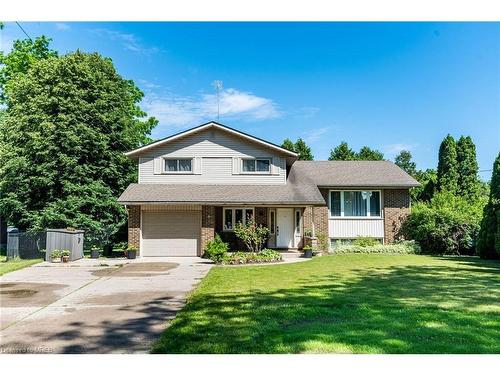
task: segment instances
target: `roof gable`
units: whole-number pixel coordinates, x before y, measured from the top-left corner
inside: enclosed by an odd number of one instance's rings
[[[177,140],[184,137],[188,137],[194,134],[211,129],[216,129],[241,138],[247,141],[256,143],[262,146],[272,149],[285,155],[288,157],[295,158],[299,155],[282,147],[272,143],[250,135],[216,122],[213,121],[173,135],[151,143],[125,153],[126,156],[133,157],[137,157],[144,152]]]

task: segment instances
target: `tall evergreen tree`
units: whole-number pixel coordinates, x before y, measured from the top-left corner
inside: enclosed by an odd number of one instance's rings
[[[286,138],[283,142],[281,146],[282,147],[290,151],[295,152],[295,146],[293,142],[288,138]]]
[[[395,164],[405,171],[410,175],[414,177],[417,175],[416,163],[412,161],[412,156],[411,152],[406,150],[402,150],[395,158]]]
[[[497,156],[493,166],[493,170],[490,185],[490,193],[488,202],[484,209],[483,217],[477,243],[477,253],[483,258],[487,258],[491,259],[500,257],[500,152]]]
[[[343,141],[342,141],[340,145],[331,150],[328,160],[332,161],[335,160],[356,160],[356,153],[348,146],[347,142]]]
[[[305,142],[302,138],[299,138],[296,142],[294,146],[294,149],[297,154],[298,152],[298,160],[313,160],[314,158],[312,153],[310,147],[307,146]]]
[[[111,60],[95,54],[77,52],[60,57],[49,57],[33,62],[27,72],[6,83],[7,106],[5,119],[0,123],[0,213],[10,224],[23,228],[43,229],[49,227],[77,227],[85,230],[87,239],[108,238],[120,228],[126,219],[124,208],[116,203],[116,198],[136,176],[136,164],[124,156],[123,152],[137,147],[149,141],[148,135],[157,122],[154,118],[148,118],[138,105],[144,95],[131,81],[123,79],[116,71]]]
[[[384,160],[384,156],[383,153],[377,150],[371,148],[367,146],[363,146],[360,150],[356,155],[356,160],[373,160],[375,161],[380,160]]]
[[[466,198],[473,198],[478,196],[481,186],[478,176],[478,165],[476,155],[476,148],[470,136],[465,137],[461,136],[457,143],[457,162],[458,180],[457,193]]]
[[[437,187],[439,191],[448,191],[454,194],[457,192],[458,177],[457,162],[457,156],[456,143],[453,137],[448,134],[443,140],[440,146],[438,159],[437,180]]]

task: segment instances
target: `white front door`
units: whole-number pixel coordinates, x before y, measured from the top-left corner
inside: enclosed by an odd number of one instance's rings
[[[289,248],[293,247],[294,232],[293,227],[293,208],[278,208],[276,211],[276,230],[277,244],[276,244],[278,248]]]

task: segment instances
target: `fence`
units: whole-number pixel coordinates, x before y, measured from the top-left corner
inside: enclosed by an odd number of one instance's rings
[[[8,259],[14,258],[31,259],[45,258],[46,260],[50,260],[51,253],[56,249],[61,250],[67,249],[70,250],[70,261],[76,260],[83,257],[83,253],[84,231],[76,230],[54,229],[48,229],[43,232],[22,232],[15,228],[9,228],[7,236],[7,250],[6,254]]]

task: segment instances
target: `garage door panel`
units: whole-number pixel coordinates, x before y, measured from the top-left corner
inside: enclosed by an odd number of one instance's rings
[[[196,256],[198,253],[198,248],[200,231],[201,215],[199,211],[187,211],[147,212],[143,211],[142,228],[142,244],[144,256]]]

